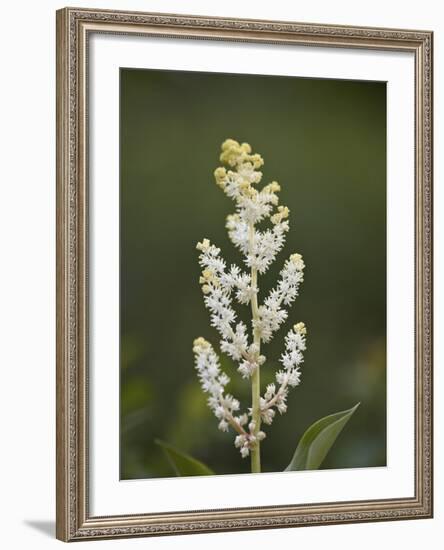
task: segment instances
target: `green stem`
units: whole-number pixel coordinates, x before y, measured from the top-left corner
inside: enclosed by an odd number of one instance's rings
[[[254,424],[253,434],[256,435],[260,429],[261,422],[260,405],[260,367],[258,366],[252,375],[251,379],[252,383],[252,421]],[[257,473],[261,472],[260,441],[256,440],[255,446],[251,449],[251,469],[252,473]],[[253,321],[259,320],[257,292],[251,300],[251,304]],[[254,227],[251,223],[249,230],[250,251],[253,251],[254,243]],[[251,268],[251,284],[253,288],[257,287],[257,269]],[[258,355],[260,352],[260,337],[254,329],[253,334],[254,342],[258,348]]]
[[[259,407],[260,391],[260,371],[258,367],[252,376],[252,419],[255,424],[254,432],[256,435],[259,430],[260,426],[260,411]],[[251,469],[252,473],[257,473],[261,472],[260,440],[256,440],[255,446],[251,449]]]

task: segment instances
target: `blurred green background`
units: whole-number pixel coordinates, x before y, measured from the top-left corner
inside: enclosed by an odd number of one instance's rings
[[[285,333],[296,321],[305,321],[309,332],[301,385],[290,392],[287,414],[276,418],[262,446],[263,471],[281,471],[286,467],[304,430],[319,417],[362,403],[323,463],[324,468],[384,466],[386,457],[386,83],[207,73],[121,69],[121,157],[121,422],[120,429],[121,479],[165,477],[175,475],[154,439],[159,438],[198,458],[219,474],[249,472],[250,460],[242,459],[233,444],[234,434],[220,432],[198,383],[193,364],[192,341],[199,335],[218,345],[217,332],[211,327],[200,289],[196,242],[206,236],[221,248],[226,261],[241,263],[241,258],[228,239],[224,225],[226,215],[233,211],[233,204],[214,183],[213,172],[217,165],[221,142],[228,137],[247,142],[265,159],[263,184],[276,179],[282,186],[281,203],[290,207],[290,229],[285,247],[268,273],[260,279],[261,297],[274,283],[285,260],[293,251],[302,253],[306,263],[305,280],[287,321],[264,352],[268,360],[261,373],[263,386],[273,380]],[[250,384],[235,373],[235,367],[225,358],[222,365],[232,378],[231,390],[245,408],[250,405]],[[248,318],[249,309],[242,305],[241,318]]]

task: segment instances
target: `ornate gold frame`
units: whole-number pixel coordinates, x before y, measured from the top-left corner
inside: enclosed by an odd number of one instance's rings
[[[57,537],[64,541],[104,538],[287,527],[309,525],[421,518],[432,517],[432,48],[433,32],[251,20],[65,8],[57,12],[57,520]],[[415,497],[382,500],[189,512],[145,514],[133,516],[91,517],[88,508],[87,306],[88,294],[87,265],[88,234],[87,225],[87,107],[86,103],[87,47],[88,35],[94,32],[104,32],[233,41],[295,44],[304,45],[406,51],[414,53],[416,71],[415,94],[415,167],[416,345],[415,368]]]

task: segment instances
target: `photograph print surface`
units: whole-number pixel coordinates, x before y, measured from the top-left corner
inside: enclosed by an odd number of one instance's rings
[[[380,82],[136,69],[120,69],[120,478],[125,479],[253,473],[326,468],[361,468],[386,466],[386,83]]]

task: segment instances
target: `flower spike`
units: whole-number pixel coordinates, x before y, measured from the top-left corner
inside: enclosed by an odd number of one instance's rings
[[[246,412],[239,414],[240,402],[224,391],[230,380],[221,369],[219,359],[210,343],[202,338],[196,339],[193,346],[196,368],[203,391],[209,394],[208,404],[219,421],[218,428],[227,432],[230,427],[237,433],[234,443],[243,458],[251,455],[253,473],[260,470],[260,443],[266,436],[260,424],[272,424],[277,410],[281,415],[287,411],[287,396],[290,388],[299,385],[301,374],[300,370],[306,345],[306,328],[303,322],[294,325],[285,338],[285,351],[280,358],[283,368],[275,374],[276,384],[268,384],[262,398],[260,392],[260,371],[267,359],[261,353],[261,343],[268,343],[288,317],[287,309],[295,300],[304,277],[305,264],[300,254],[292,254],[284,264],[276,287],[270,291],[262,305],[258,304],[258,276],[266,272],[284,245],[286,234],[289,230],[289,208],[279,204],[280,184],[274,181],[258,188],[263,176],[260,170],[264,163],[261,155],[253,153],[250,145],[230,138],[224,141],[221,147],[220,161],[223,165],[216,168],[214,174],[216,184],[235,204],[235,212],[227,217],[226,226],[230,240],[241,252],[248,272],[244,272],[234,264],[228,267],[220,254],[220,250],[206,238],[196,245],[202,270],[199,280],[203,293],[205,305],[210,312],[211,325],[220,333],[220,350],[238,363],[238,373],[245,379],[251,379],[252,391],[252,403]],[[247,325],[238,319],[233,306],[233,297],[239,304],[250,305],[252,315],[250,340]],[[267,220],[272,226],[263,230],[256,228],[257,224]]]

